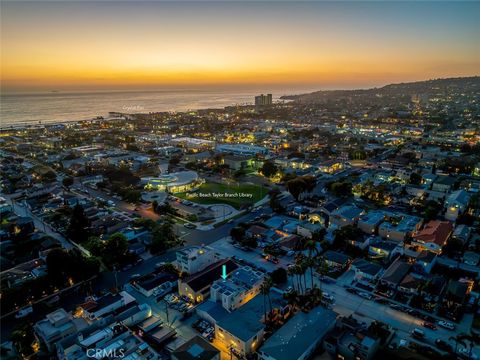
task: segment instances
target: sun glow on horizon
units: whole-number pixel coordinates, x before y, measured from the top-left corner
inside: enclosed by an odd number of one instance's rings
[[[475,16],[480,8],[478,3],[321,3],[264,2],[260,3],[196,3],[143,2],[134,4],[127,2],[2,2],[1,63],[2,90],[77,87],[147,87],[167,85],[297,84],[339,86],[356,86],[439,77],[476,75],[480,72],[480,47],[476,39],[480,38],[480,32]]]

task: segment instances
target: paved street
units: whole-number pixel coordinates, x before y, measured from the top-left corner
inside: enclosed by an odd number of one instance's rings
[[[36,228],[42,231],[48,235],[58,240],[65,249],[71,249],[75,246],[60,234],[53,229],[52,227],[47,224],[40,218],[31,212],[25,205],[11,199],[10,197],[4,196],[12,205],[16,214],[23,217],[29,217],[33,219],[35,227]]]
[[[455,346],[449,339],[452,336],[459,333],[468,333],[470,330],[467,320],[456,325],[456,331],[451,331],[438,327],[435,331],[426,328],[422,326],[423,320],[412,316],[406,313],[392,309],[388,305],[380,304],[371,300],[367,300],[361,297],[346,291],[342,284],[349,284],[353,275],[350,271],[340,277],[335,284],[317,283],[322,289],[335,297],[336,306],[332,309],[341,315],[346,316],[352,315],[367,323],[376,320],[389,324],[396,331],[398,338],[412,340],[410,335],[413,328],[418,328],[424,331],[426,335],[424,343],[433,346],[436,339],[441,339]],[[474,353],[480,356],[480,349],[478,346],[474,348]],[[397,344],[399,339],[396,339]]]

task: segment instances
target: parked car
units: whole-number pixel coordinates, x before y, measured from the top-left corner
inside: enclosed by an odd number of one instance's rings
[[[33,309],[30,305],[29,307],[24,308],[18,311],[14,318],[18,319],[23,318],[33,313]]]
[[[331,295],[327,293],[322,293],[322,298],[326,301],[332,303],[334,302],[334,297]]]
[[[446,321],[440,320],[442,321],[438,321],[437,324],[442,327],[449,330],[455,330],[455,325],[452,323]]]
[[[423,322],[422,324],[423,326],[432,330],[437,330],[437,326],[436,328],[435,324],[428,322]]]
[[[188,319],[193,316],[194,312],[195,311],[187,311],[183,313],[181,319],[180,317],[180,321],[184,321]]]
[[[125,271],[131,269],[133,266],[133,264],[129,264],[125,265],[122,269],[122,271]]]
[[[184,226],[185,228],[192,229],[196,229],[196,225],[191,223],[185,223]]]
[[[214,332],[214,328],[212,327],[207,328],[202,334],[202,337],[207,338]]]
[[[133,280],[137,279],[141,277],[141,275],[137,273],[138,274],[134,274],[130,276],[130,279]]]
[[[333,279],[322,275],[322,276],[319,277],[322,282],[327,284],[331,284],[336,283],[336,280]]]
[[[171,304],[175,303],[179,301],[179,299],[176,295],[172,294],[169,294],[165,296],[164,299],[167,303]]]
[[[436,339],[435,341],[435,345],[440,349],[448,352],[452,352],[453,351],[453,347],[448,343],[445,341],[440,339]]]
[[[402,310],[402,306],[401,306],[397,304],[390,304],[389,307],[395,310],[400,310],[398,311]]]
[[[463,347],[458,349],[458,353],[462,359],[474,360],[478,359],[478,356],[474,353],[469,350],[469,349]]]
[[[417,328],[414,328],[411,334],[412,334],[413,337],[419,339],[423,339],[425,338],[425,334],[424,331]]]
[[[45,302],[48,306],[51,306],[60,301],[60,296],[57,295],[49,299]]]
[[[425,320],[426,321],[433,323],[437,322],[436,321],[436,319],[429,315],[421,315],[421,318]]]
[[[373,296],[371,294],[364,292],[358,292],[357,295],[365,299],[370,300],[371,300]]]

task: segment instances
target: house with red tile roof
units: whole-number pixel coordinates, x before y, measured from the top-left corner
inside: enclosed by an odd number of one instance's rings
[[[413,234],[413,240],[412,244],[420,247],[425,250],[433,252],[438,254],[451,236],[453,231],[453,225],[451,222],[447,221],[432,220],[427,223],[422,229],[418,231]]]

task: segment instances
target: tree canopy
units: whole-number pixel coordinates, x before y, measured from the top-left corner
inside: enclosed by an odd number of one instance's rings
[[[260,170],[261,173],[265,176],[269,178],[274,176],[278,171],[278,167],[274,164],[274,162],[270,160],[266,160]]]
[[[67,231],[69,238],[73,241],[77,243],[81,243],[87,240],[90,236],[90,232],[89,225],[90,227],[90,222],[86,215],[84,211],[83,206],[77,203],[74,207],[72,213]]]

